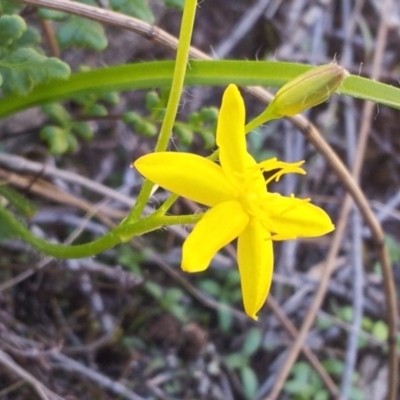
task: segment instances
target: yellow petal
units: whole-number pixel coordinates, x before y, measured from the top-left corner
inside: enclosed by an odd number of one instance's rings
[[[229,178],[234,181],[237,179],[237,173],[242,174],[245,170],[247,154],[244,124],[245,126],[245,108],[243,100],[239,91],[235,85],[231,84],[227,88],[224,93],[221,107],[218,119],[217,127],[216,142],[219,148],[219,157],[222,167]]]
[[[278,196],[274,195],[275,200],[271,208],[272,212],[270,218],[274,233],[279,234],[275,239],[279,240],[284,239],[290,239],[298,237],[314,237],[323,235],[334,230],[334,226],[330,218],[326,212],[319,207],[312,204],[305,200],[290,197]]]
[[[257,313],[264,303],[269,292],[272,280],[273,272],[273,248],[269,233],[264,229],[259,221],[253,220],[239,237],[238,242],[238,262],[240,274],[243,300],[245,311],[250,317],[257,320]]]
[[[233,201],[229,201],[220,204],[210,209],[196,225],[184,243],[182,251],[182,270],[189,272],[198,272],[206,269],[214,256],[219,250],[240,235],[243,231],[248,223],[249,217],[244,211],[239,202]]]
[[[197,155],[186,153],[164,152],[147,154],[139,158],[133,164],[142,175],[151,181],[172,192],[197,202],[211,207],[224,201],[231,200],[234,196],[234,190],[232,186],[228,181],[220,166],[205,158]]]

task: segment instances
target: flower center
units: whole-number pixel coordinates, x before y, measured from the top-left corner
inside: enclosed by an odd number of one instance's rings
[[[241,204],[245,212],[252,218],[256,219],[261,222],[265,229],[272,234],[276,233],[271,216],[281,208],[282,213],[287,211],[287,207],[279,207],[279,201],[280,195],[268,192],[266,187],[270,182],[279,180],[281,176],[287,173],[296,173],[305,174],[304,170],[300,167],[303,163],[303,161],[291,164],[278,161],[274,158],[251,166],[245,172],[239,179],[240,185],[238,188],[238,200]],[[262,172],[276,171],[269,178],[265,179]]]

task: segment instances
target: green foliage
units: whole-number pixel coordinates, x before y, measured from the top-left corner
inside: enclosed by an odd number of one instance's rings
[[[246,398],[250,400],[254,399],[256,394],[256,392],[259,386],[258,378],[253,369],[248,366],[244,366],[240,371],[241,378],[243,386],[244,393]]]
[[[62,48],[65,48],[73,46],[80,48],[89,48],[98,51],[102,51],[107,47],[108,43],[103,26],[98,22],[75,16],[70,16],[67,22],[62,25],[58,30],[56,36],[59,43]]]
[[[51,103],[42,107],[44,113],[47,114],[53,124],[48,125],[43,128],[40,133],[40,138],[48,143],[51,154],[59,155],[68,152],[73,152],[77,147],[77,138],[87,141],[93,138],[93,132],[88,122],[80,121],[74,121],[67,110],[58,103]],[[119,103],[119,95],[114,92],[108,92],[106,93],[91,93],[75,96],[72,100],[80,106],[80,112],[82,116],[93,118],[101,117],[108,115],[108,111],[106,105],[114,105]]]
[[[102,51],[108,46],[108,42],[103,25],[95,21],[79,17],[74,15],[68,16],[68,14],[52,10],[40,9],[38,14],[43,18],[62,22],[56,33],[57,40],[62,48],[74,47],[81,48],[88,48],[97,51]],[[110,0],[110,8],[115,11],[138,18],[149,23],[154,23],[154,16],[148,4],[148,0]],[[99,6],[94,0],[78,0],[82,3],[92,6]]]
[[[183,9],[184,5],[184,0],[164,0],[165,5],[168,7],[172,7],[177,8],[181,10]]]
[[[285,383],[284,390],[293,400],[327,400],[330,398],[329,393],[326,389],[320,377],[308,362],[299,361],[293,366],[289,380]],[[333,376],[340,378],[344,370],[344,365],[342,361],[331,358],[332,359],[324,360],[322,363],[328,373]],[[350,392],[349,400],[363,400],[363,392],[354,386]],[[353,378],[354,383],[356,379],[356,375],[355,374]]]
[[[130,111],[123,114],[122,118],[123,122],[133,129],[135,133],[140,134],[144,136],[151,137],[155,136],[158,132],[158,128],[155,124],[148,121],[137,113],[132,111]]]
[[[202,107],[199,111],[190,114],[187,122],[177,120],[174,124],[174,133],[179,139],[180,146],[185,148],[191,145],[197,133],[204,141],[205,148],[209,149],[215,147],[215,134],[216,122],[218,115],[218,110],[214,107]],[[155,136],[158,132],[160,123],[164,115],[164,112],[168,98],[168,93],[164,91],[160,95],[155,91],[149,91],[145,97],[145,106],[149,113],[145,117],[134,111],[129,111],[123,114],[123,121],[137,133],[149,137]]]
[[[52,10],[43,8],[39,8],[38,10],[38,14],[41,18],[56,21],[64,21],[68,18],[68,14],[60,11]]]
[[[370,334],[374,337],[379,341],[383,342],[387,340],[388,334],[388,327],[387,323],[381,320],[374,321],[364,315],[361,325],[363,330]],[[337,316],[345,321],[350,324],[353,319],[353,309],[349,305],[344,307],[339,307],[336,311]],[[358,343],[359,347],[363,347],[367,345],[366,338],[360,337]]]
[[[178,320],[182,322],[187,322],[187,309],[182,301],[184,297],[184,291],[180,288],[175,287],[164,289],[159,285],[151,281],[147,281],[144,285],[146,291],[157,301],[161,308],[168,312],[172,315]]]
[[[16,15],[5,15],[0,18],[0,42],[4,46],[8,46],[15,40],[21,37],[26,30],[27,26],[24,20],[20,16]]]
[[[307,362],[297,362],[292,369],[291,378],[284,384],[284,391],[291,396],[292,399],[297,400],[329,400],[329,393],[324,388],[322,382],[317,374]]]
[[[206,293],[219,300],[223,304],[231,305],[242,301],[240,286],[240,279],[238,270],[233,268],[228,271],[224,271],[220,276],[215,276],[214,279],[202,279],[198,284],[200,289]],[[218,309],[218,325],[220,330],[225,333],[229,333],[232,328],[233,318],[230,311],[222,309]]]
[[[243,389],[246,399],[250,400],[256,398],[256,392],[259,386],[258,378],[251,366],[250,359],[260,348],[262,343],[262,334],[260,328],[252,328],[248,330],[243,342],[243,345],[239,351],[229,355],[224,358],[226,364],[231,368],[238,370],[241,378]]]
[[[386,235],[385,236],[385,243],[387,247],[389,254],[390,259],[392,263],[396,263],[400,262],[400,243],[392,236],[388,234]]]
[[[13,14],[17,12],[23,8],[25,6],[23,5],[18,3],[13,0],[1,0],[0,3],[0,14]]]
[[[115,11],[135,17],[151,24],[154,23],[154,16],[148,4],[148,0],[110,0],[110,4],[111,8]]]
[[[68,65],[55,58],[50,58],[42,55],[38,45],[40,37],[36,30],[29,29],[23,19],[17,15],[2,15],[0,18],[0,84],[3,91],[4,95],[14,94],[21,95],[27,95],[37,85],[47,83],[55,79],[65,79],[69,77],[70,71]]]
[[[77,136],[84,140],[88,140],[93,137],[93,133],[89,125],[85,122],[77,121],[73,121],[70,115],[62,105],[54,103],[43,106],[43,111],[49,118],[53,125],[48,125],[41,129],[40,134],[40,138],[48,144],[50,153],[57,155],[76,150],[77,146]]]

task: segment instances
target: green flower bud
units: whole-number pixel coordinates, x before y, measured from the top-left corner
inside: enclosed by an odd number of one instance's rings
[[[293,116],[324,102],[338,89],[344,79],[348,76],[348,72],[340,66],[334,63],[330,63],[312,69],[290,81],[280,88],[266,110],[266,117],[268,114],[268,120],[289,116]]]

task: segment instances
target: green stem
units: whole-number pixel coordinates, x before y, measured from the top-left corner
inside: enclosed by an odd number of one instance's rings
[[[157,209],[155,213],[158,215],[165,215],[165,214],[175,202],[179,197],[178,195],[174,194],[172,194],[167,198],[161,206]]]
[[[158,152],[166,150],[171,136],[179,105],[188,61],[190,45],[197,5],[197,0],[185,0],[181,26],[179,36],[179,40],[176,59],[170,93],[165,114],[156,146],[154,151]],[[154,184],[146,179],[143,185],[137,199],[136,203],[128,217],[128,221],[134,221],[138,219],[142,213],[146,205],[151,193]]]
[[[193,215],[171,216],[161,216],[153,214],[133,224],[129,224],[125,221],[105,235],[89,243],[77,245],[64,245],[51,243],[31,233],[28,228],[6,209],[0,205],[0,219],[9,232],[11,232],[39,251],[47,255],[59,258],[81,258],[93,256],[111,248],[120,243],[128,240],[134,236],[142,235],[149,232],[166,226],[196,223],[202,216],[202,214]]]

